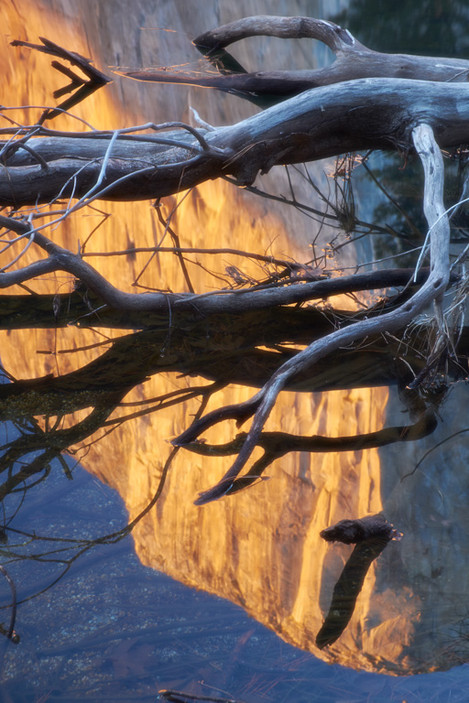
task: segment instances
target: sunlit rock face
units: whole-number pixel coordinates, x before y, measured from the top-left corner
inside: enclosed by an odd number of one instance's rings
[[[445,593],[443,582],[432,592],[435,549],[443,563],[445,584],[456,578],[466,587],[462,541],[454,552],[439,541],[442,511],[436,510],[433,550],[426,550],[424,531],[433,515],[424,511],[429,493],[417,474],[402,485],[395,464],[411,466],[420,455],[413,445],[397,446],[386,454],[383,466],[376,451],[287,455],[267,469],[269,479],[214,504],[196,508],[193,504],[198,492],[215,484],[229,466],[230,457],[215,460],[181,450],[172,464],[159,502],[134,530],[136,551],[143,562],[186,583],[228,597],[289,641],[326,659],[353,667],[401,674],[451,666],[455,659],[447,656],[445,636],[456,619],[454,600]],[[0,7],[3,34],[0,61],[8,105],[48,104],[61,79],[52,75],[48,58],[25,49],[11,49],[6,43],[15,37],[35,42],[40,35],[95,59],[100,69],[168,65],[199,61],[188,40],[202,31],[244,15],[271,12],[271,3],[262,0],[153,2],[112,0],[100,3],[57,0],[42,3],[20,0]],[[257,200],[225,183],[214,182],[164,201],[165,216],[174,210],[171,223],[185,246],[232,247],[306,260],[312,257],[307,245],[318,233],[318,224],[270,201]],[[132,518],[140,512],[157,490],[170,448],[167,441],[186,429],[199,406],[195,402],[133,420],[92,446],[82,458],[83,466],[120,491]],[[116,77],[114,84],[96,94],[72,112],[99,129],[175,119],[190,120],[189,107],[193,105],[204,119],[214,124],[233,123],[257,109],[240,100],[208,91],[140,83]],[[329,607],[332,591],[352,547],[326,544],[318,535],[323,528],[339,520],[380,512],[384,506],[386,514],[406,534],[401,543],[391,542],[368,572],[348,628],[334,645],[320,652],[314,641]],[[318,395],[283,393],[266,427],[296,434],[350,435],[378,430],[386,419],[387,389],[362,389]],[[90,252],[154,246],[165,235],[150,202],[134,204],[97,203],[97,209],[83,211],[53,232],[54,239],[74,250],[95,230],[85,248]],[[8,371],[18,378],[70,371],[100,354],[99,348],[60,355],[60,350],[80,348],[102,339],[95,331],[71,330],[1,332],[1,358]],[[169,255],[88,259],[119,288],[135,291],[132,282],[160,289],[186,290],[182,274]],[[236,46],[236,54],[247,67],[310,67],[313,61],[309,42],[288,42],[258,38]],[[125,400],[153,397],[193,381],[172,376],[151,379]],[[194,257],[223,276],[227,265],[240,266],[252,276],[259,276],[259,270],[233,257]],[[322,14],[317,2],[287,1],[274,4],[277,14]],[[237,386],[214,395],[207,409],[249,398],[253,390]],[[425,657],[417,632],[427,622],[429,601],[435,618],[432,656]],[[212,290],[221,283],[196,265],[189,268],[195,290]],[[225,423],[207,433],[207,441],[222,443],[236,435],[235,424]],[[40,290],[68,291],[73,283],[66,274],[45,280]],[[266,187],[288,195],[288,188],[280,169],[266,180]],[[81,129],[81,124],[62,118],[56,128]],[[297,196],[311,200],[311,191],[300,181]],[[310,171],[320,178],[321,167],[312,166]],[[447,512],[452,489],[448,484]],[[332,233],[323,231],[324,243]],[[446,606],[437,607],[440,595]]]

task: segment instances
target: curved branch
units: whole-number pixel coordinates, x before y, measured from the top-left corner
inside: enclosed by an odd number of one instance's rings
[[[398,309],[375,318],[361,321],[332,333],[316,341],[283,364],[273,375],[267,384],[252,398],[241,405],[246,413],[248,407],[256,410],[248,435],[233,465],[215,487],[200,494],[196,504],[200,505],[222,497],[231,487],[234,481],[250,457],[258,441],[264,425],[276,401],[278,395],[290,378],[309,367],[326,354],[353,343],[370,335],[394,331],[407,325],[427,306],[442,295],[449,281],[449,223],[443,203],[443,187],[444,181],[443,160],[431,127],[426,124],[419,124],[413,131],[413,139],[424,168],[425,176],[424,210],[429,225],[431,260],[431,274],[420,290]]]
[[[213,52],[225,47],[234,42],[253,36],[272,36],[282,38],[311,38],[320,40],[328,46],[334,53],[346,50],[353,46],[366,48],[352,36],[349,31],[329,21],[300,16],[294,17],[287,17],[263,15],[245,17],[201,34],[193,40],[194,45],[203,52]]]
[[[419,56],[403,54],[388,54],[375,51],[360,43],[349,31],[330,21],[305,17],[254,16],[240,19],[204,33],[193,40],[194,45],[203,53],[212,53],[224,48],[233,42],[253,36],[271,36],[290,39],[310,38],[319,40],[328,46],[336,55],[342,74],[337,73],[337,66],[328,67],[325,71],[306,72],[330,77],[329,83],[369,76],[390,76],[430,80],[451,80],[466,81],[469,68],[469,60]],[[317,85],[325,85],[327,82],[321,82]]]
[[[262,96],[284,98],[312,88],[367,77],[390,77],[437,81],[466,81],[469,73],[469,61],[462,59],[446,59],[399,54],[386,54],[372,50],[362,44],[347,30],[329,21],[305,17],[254,16],[240,19],[199,35],[193,42],[197,49],[209,59],[224,75],[195,76],[189,73],[173,72],[165,67],[161,70],[135,70],[119,72],[124,76],[139,80],[196,85],[200,87],[211,87],[241,96],[265,107],[265,103],[252,96]],[[234,72],[225,68],[235,60],[223,50],[228,44],[253,36],[270,36],[288,39],[312,38],[324,42],[336,55],[336,60],[332,65],[319,69],[295,71],[259,71],[248,73],[234,61]]]

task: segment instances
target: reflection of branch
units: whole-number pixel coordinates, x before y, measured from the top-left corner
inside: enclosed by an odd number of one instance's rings
[[[321,649],[333,643],[341,636],[352,616],[358,596],[362,588],[365,577],[371,564],[380,554],[389,541],[382,538],[373,538],[356,545],[343,570],[334,588],[331,605],[325,620],[316,638],[316,645]]]
[[[7,638],[15,644],[17,644],[21,641],[19,635],[15,632],[14,628],[16,617],[17,603],[16,590],[15,583],[9,575],[6,569],[0,564],[0,571],[4,576],[8,583],[10,587],[12,597],[10,622],[8,631],[3,632],[3,627],[0,626],[0,632],[6,635]]]
[[[51,62],[54,68],[70,79],[70,84],[54,92],[54,97],[58,98],[67,93],[75,91],[72,95],[61,103],[54,109],[46,109],[37,123],[41,124],[47,119],[51,119],[75,106],[103,86],[112,81],[103,73],[93,67],[90,60],[75,52],[68,51],[48,39],[40,37],[43,45],[33,44],[25,41],[15,40],[11,42],[11,46],[21,46],[26,47],[67,60],[73,65],[78,67],[90,79],[86,81],[69,69],[55,61]],[[16,145],[12,144],[13,150]]]
[[[242,703],[242,701],[236,701],[235,699],[192,694],[175,690],[165,690],[163,689],[158,692],[158,698],[163,699],[169,703],[190,703],[190,701],[196,701],[200,703]]]
[[[10,493],[15,492],[27,479],[44,471],[48,474],[50,463],[57,458],[73,444],[80,442],[100,429],[109,415],[116,407],[126,390],[120,392],[108,393],[105,401],[101,397],[101,402],[92,410],[88,416],[70,428],[59,430],[54,427],[50,430],[44,431],[35,423],[32,432],[23,434],[15,440],[3,446],[4,453],[0,457],[0,472],[8,470],[8,477],[0,486],[0,500]],[[23,457],[27,457],[31,454],[35,455],[33,459],[22,461],[20,470],[14,473],[14,465]],[[54,411],[58,415],[66,414],[66,408],[63,397],[58,404],[62,406],[62,412]],[[46,410],[47,400],[43,408],[43,414],[52,415],[51,408]],[[6,387],[15,390],[15,384],[7,384]],[[26,489],[34,484],[25,485]]]
[[[381,514],[354,520],[343,520],[333,526],[322,531],[320,536],[329,541],[338,541],[348,544],[357,543],[344,568],[334,588],[331,605],[323,625],[316,638],[316,645],[321,649],[335,642],[343,632],[350,620],[354,610],[357,598],[362,588],[366,575],[371,564],[380,554],[391,539],[398,539],[402,536],[393,527]]]
[[[152,498],[142,511],[123,528],[119,530],[94,539],[85,539],[50,537],[41,536],[34,532],[29,533],[7,526],[6,531],[29,538],[33,544],[42,543],[53,544],[54,548],[49,553],[31,554],[14,553],[10,547],[8,553],[9,558],[14,561],[30,559],[39,562],[45,562],[64,563],[64,568],[58,577],[54,578],[52,582],[38,592],[19,601],[20,604],[39,596],[46,592],[62,579],[75,561],[92,548],[98,545],[113,544],[127,537],[144,516],[153,508],[162,493],[171,464],[178,451],[177,447],[171,451],[163,467],[157,489]],[[68,552],[72,549],[78,550],[70,558],[60,557],[61,552]],[[12,641],[16,643],[20,640],[17,634],[13,633]],[[15,594],[15,614],[17,603]],[[64,545],[62,548],[55,545]],[[5,571],[1,566],[0,570]],[[12,627],[12,620],[9,626]],[[1,609],[7,606],[2,606]]]
[[[263,456],[256,460],[251,469],[242,476],[236,479],[225,494],[230,494],[249,486],[261,477],[265,469],[275,460],[290,452],[325,452],[358,451],[366,449],[385,446],[392,443],[404,441],[414,441],[431,433],[436,429],[437,421],[435,414],[431,411],[424,413],[414,425],[390,427],[374,432],[353,436],[333,437],[315,436],[297,436],[280,432],[264,432],[260,434],[257,445],[264,450]],[[240,432],[234,440],[222,445],[213,445],[197,441],[184,445],[186,449],[198,454],[206,456],[224,456],[238,454],[248,434]]]
[[[383,539],[387,541],[393,539],[400,540],[402,534],[397,532],[391,523],[386,520],[382,514],[378,514],[356,519],[348,519],[342,520],[332,526],[321,531],[320,536],[328,542],[340,542],[345,544],[360,543],[372,539]]]

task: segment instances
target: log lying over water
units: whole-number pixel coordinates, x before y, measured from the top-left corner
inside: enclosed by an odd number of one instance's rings
[[[159,143],[160,133],[135,140],[127,134],[104,133],[62,134],[28,140],[30,152],[16,151],[0,172],[0,205],[20,206],[48,202],[59,196],[81,198],[85,196],[113,200],[140,200],[166,196],[218,177],[233,176],[241,186],[251,184],[259,172],[267,172],[275,165],[301,163],[362,149],[394,149],[408,150],[412,148],[412,129],[423,121],[431,127],[440,148],[448,149],[469,142],[469,85],[390,78],[366,78],[309,90],[231,126],[199,130],[200,141],[184,128],[173,130],[164,138],[171,143]]]

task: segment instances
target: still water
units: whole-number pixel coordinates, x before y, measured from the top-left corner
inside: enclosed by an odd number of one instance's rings
[[[12,582],[16,590],[18,644],[2,637],[2,701],[164,700],[163,689],[183,692],[165,700],[303,701],[467,701],[469,630],[467,550],[468,446],[464,412],[468,392],[457,384],[441,410],[436,431],[425,439],[380,448],[285,453],[267,467],[268,479],[206,507],[192,504],[199,492],[215,484],[229,465],[230,457],[172,450],[168,441],[183,432],[200,408],[200,396],[171,404],[177,393],[214,377],[212,358],[202,360],[206,347],[186,330],[186,341],[158,337],[158,346],[139,336],[124,365],[115,351],[113,365],[99,367],[100,380],[153,374],[131,391],[108,421],[83,430],[84,412],[63,419],[61,429],[70,433],[69,452],[33,477],[13,480],[45,450],[48,428],[38,412],[2,426],[2,462],[9,472],[3,511],[2,562],[9,575],[1,580],[2,626],[7,635],[12,622]],[[81,0],[33,3],[23,0],[1,6],[3,40],[0,58],[6,79],[4,105],[45,105],[51,100],[50,60],[22,49],[17,62],[7,42],[15,38],[36,42],[40,35],[95,59],[101,69],[186,64],[194,71],[201,66],[189,39],[207,29],[244,15],[269,13],[329,17],[344,11],[341,21],[375,49],[410,50],[407,45],[379,46],[379,34],[361,33],[358,18],[397,12],[387,2],[247,2],[135,2],[131,8],[119,0],[98,4]],[[168,198],[163,211],[185,246],[231,247],[307,260],[316,237],[325,245],[337,232],[323,229],[296,211],[254,198],[225,183],[208,183],[185,197]],[[87,239],[88,260],[119,288],[186,289],[187,281],[172,258],[142,253],[98,259],[102,251],[154,246],[168,235],[150,204],[104,204],[66,224],[53,235],[72,249]],[[394,389],[381,385],[318,393],[283,393],[266,429],[294,435],[340,437],[366,434],[409,423],[409,411]],[[189,119],[191,106],[212,124],[233,123],[256,109],[237,98],[184,87],[146,85],[116,77],[113,85],[73,111],[99,129],[174,119]],[[341,573],[354,552],[351,545],[325,543],[320,531],[341,519],[382,512],[404,536],[388,543],[366,572],[347,628],[330,646],[319,648],[316,642]],[[121,337],[122,330],[41,329],[2,331],[0,353],[4,368],[15,378],[69,375],[100,357],[106,338]],[[312,43],[255,38],[236,54],[250,67],[307,68],[330,59]],[[211,291],[241,260],[209,258],[188,264],[194,289]],[[442,23],[457,41],[462,12],[459,3],[421,3],[423,15],[434,28]],[[233,321],[221,321],[218,330],[204,330],[238,381],[228,350],[238,343]],[[254,389],[235,382],[208,397],[208,409],[250,398]],[[219,445],[234,439],[236,427],[228,422],[207,433],[207,442]],[[65,276],[46,280],[40,292],[69,292],[74,282]],[[297,177],[294,193],[318,204],[304,179]],[[288,187],[275,173],[263,182],[272,191]],[[364,192],[364,183],[359,186],[364,211],[378,195]],[[340,266],[352,265],[359,254],[345,250]],[[259,277],[259,269],[241,262],[244,275]],[[418,52],[434,53],[423,32]],[[319,182],[330,165],[311,167]]]

